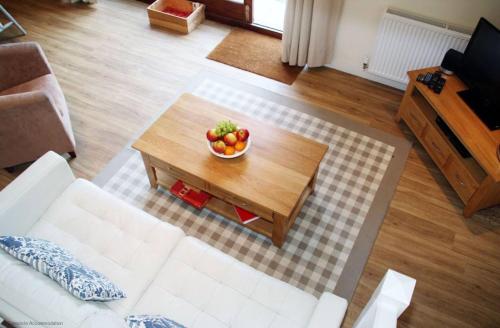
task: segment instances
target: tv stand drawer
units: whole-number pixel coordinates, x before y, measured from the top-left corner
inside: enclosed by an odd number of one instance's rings
[[[423,112],[417,106],[411,97],[407,97],[409,98],[405,100],[405,103],[401,107],[401,115],[404,120],[416,136],[420,136],[428,124],[427,120],[425,117]]]
[[[438,166],[443,167],[448,159],[452,153],[452,151],[447,143],[435,128],[434,126],[428,124],[423,136],[419,139],[421,140],[430,156],[431,156]]]
[[[478,184],[465,168],[454,158],[451,159],[444,169],[443,172],[447,179],[458,194],[462,201],[466,203],[478,187]]]

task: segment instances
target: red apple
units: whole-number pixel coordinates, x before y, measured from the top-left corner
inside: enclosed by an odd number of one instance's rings
[[[225,135],[223,140],[227,146],[234,146],[238,140],[238,139],[235,134],[235,133],[232,133],[232,132]]]
[[[244,142],[248,139],[249,135],[250,135],[248,130],[246,129],[239,129],[236,133],[238,141],[240,141]]]
[[[216,133],[216,129],[211,129],[207,131],[206,136],[209,141],[213,142],[218,140],[219,138],[217,134]]]
[[[226,146],[224,142],[220,140],[213,142],[212,145],[213,150],[218,153],[224,153]]]

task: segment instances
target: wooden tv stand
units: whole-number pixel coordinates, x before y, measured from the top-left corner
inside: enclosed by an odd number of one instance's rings
[[[500,160],[497,155],[497,151],[500,144],[500,130],[490,131],[458,95],[457,91],[465,90],[466,86],[456,75],[444,76],[447,81],[441,94],[437,94],[423,84],[415,80],[420,73],[433,72],[438,68],[432,67],[408,72],[410,80],[396,118],[398,122],[402,119],[409,127],[442,172],[461,199],[465,205],[463,213],[465,217],[470,217],[477,211],[484,208],[500,204]],[[449,141],[436,123],[437,116],[441,117],[470,153],[473,157],[463,158]]]

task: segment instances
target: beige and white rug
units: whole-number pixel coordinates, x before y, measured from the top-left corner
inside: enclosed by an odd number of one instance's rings
[[[240,82],[204,73],[185,90],[210,101],[329,145],[329,149],[321,164],[315,193],[309,197],[281,249],[277,248],[267,239],[208,210],[197,211],[163,189],[151,189],[139,154],[130,148],[125,149],[94,181],[113,194],[157,217],[180,227],[189,235],[194,236],[252,266],[257,269],[318,296],[325,290],[331,291],[350,300],[366,262],[404,166],[411,145],[407,141],[357,123],[342,117]]]

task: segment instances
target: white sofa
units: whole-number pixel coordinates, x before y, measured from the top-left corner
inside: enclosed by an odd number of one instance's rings
[[[85,180],[75,178],[65,160],[50,151],[30,167],[0,193],[0,235],[26,235],[51,240],[66,248],[85,264],[104,274],[124,290],[129,297],[122,300],[106,302],[87,302],[76,299],[49,278],[37,272],[0,250],[0,316],[9,321],[63,322],[65,327],[125,327],[124,317],[131,314],[162,314],[188,327],[268,327],[273,328],[284,327],[333,328],[341,325],[347,306],[346,300],[328,292],[317,298],[288,284],[259,272],[193,237],[186,236],[182,230],[127,204]]]

